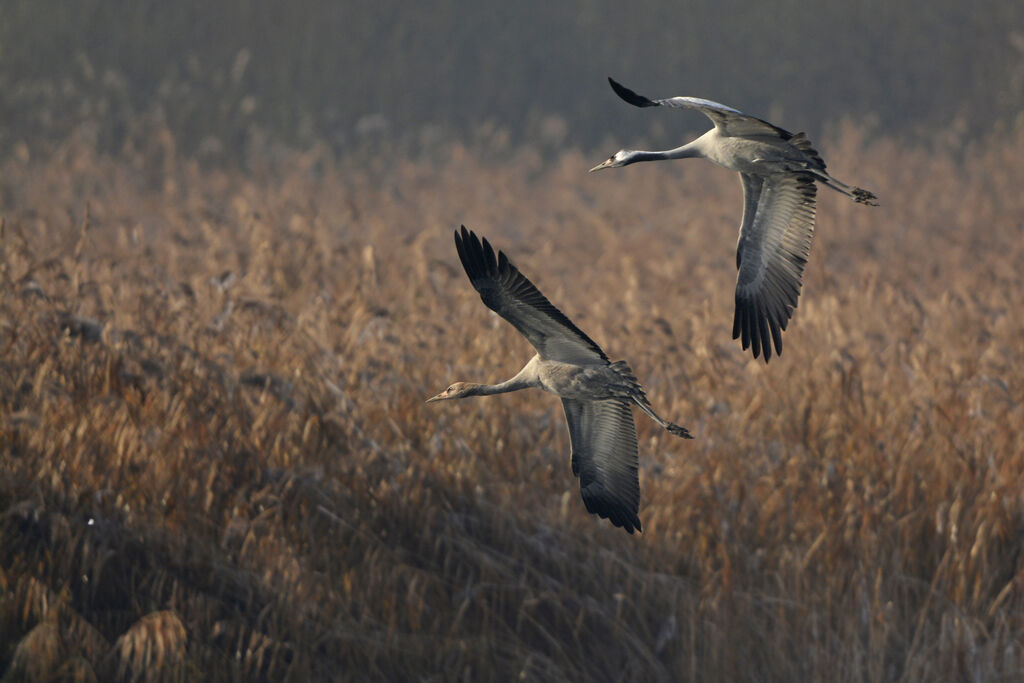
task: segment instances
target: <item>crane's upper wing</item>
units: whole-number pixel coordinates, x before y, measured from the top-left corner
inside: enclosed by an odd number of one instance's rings
[[[754,358],[763,348],[765,363],[770,359],[772,341],[778,354],[782,352],[782,335],[797,304],[802,284],[802,275],[813,237],[816,206],[816,187],[813,176],[808,173],[793,173],[759,177],[741,173],[745,197],[743,218],[737,248],[737,263],[738,271],[733,338],[742,337],[742,348],[752,347]]]
[[[745,114],[731,107],[705,99],[681,96],[664,99],[652,100],[621,85],[609,77],[609,83],[619,97],[637,107],[666,106],[676,108],[686,108],[698,110],[708,116],[722,135],[732,137],[748,137],[765,136],[787,140],[793,137],[791,133],[760,119]]]
[[[562,398],[570,436],[572,453],[571,458],[572,472],[579,478],[582,497],[588,512],[610,520],[614,526],[623,527],[628,533],[642,529],[639,517],[638,445],[633,416],[629,404],[615,399],[592,401]]]
[[[497,256],[486,238],[481,242],[475,234],[463,227],[455,233],[455,242],[460,259],[469,278],[485,304],[519,330],[535,348],[542,358],[576,364],[608,364],[608,359],[602,349],[547,300],[535,286],[511,263],[502,251]]]

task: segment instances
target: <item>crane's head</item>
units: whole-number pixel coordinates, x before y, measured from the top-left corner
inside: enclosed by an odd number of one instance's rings
[[[479,385],[465,382],[456,382],[440,393],[430,398],[426,402],[428,403],[436,401],[451,399],[463,398],[468,396],[475,395],[474,389]]]
[[[590,169],[590,172],[611,168],[619,167],[633,163],[634,151],[624,149],[618,151],[608,159],[600,164]]]

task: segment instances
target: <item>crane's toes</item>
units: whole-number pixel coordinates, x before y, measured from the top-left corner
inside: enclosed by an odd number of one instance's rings
[[[871,206],[878,206],[877,196],[871,192],[858,187],[853,188],[853,197],[856,202],[865,204]]]
[[[667,428],[670,433],[681,438],[692,439],[694,438],[690,432],[686,428],[679,425],[674,424],[670,424]]]

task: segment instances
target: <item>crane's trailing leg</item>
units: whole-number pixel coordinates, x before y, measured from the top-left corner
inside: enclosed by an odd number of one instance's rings
[[[854,200],[855,202],[871,206],[878,206],[877,196],[872,192],[859,187],[851,186],[837,179],[825,172],[812,170],[811,173],[816,179],[832,189]]]
[[[664,419],[654,411],[641,385],[626,361],[616,361],[609,366],[625,381],[625,398],[637,405],[641,410],[661,426],[672,434],[682,438],[693,439],[691,433],[684,427]]]
[[[692,434],[684,427],[675,423],[669,422],[657,414],[650,405],[645,396],[641,400],[633,399],[633,401],[639,408],[656,422],[670,433],[681,438],[692,439]]]

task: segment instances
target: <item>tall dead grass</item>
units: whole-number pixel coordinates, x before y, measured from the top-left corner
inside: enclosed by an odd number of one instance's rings
[[[489,152],[454,146],[439,160],[338,161],[318,150],[254,164],[248,173],[205,170],[171,153],[111,159],[74,140],[49,159],[14,156],[0,170],[3,229],[0,281],[0,665],[8,679],[61,675],[78,680],[313,680],[375,679],[980,681],[1024,679],[1024,497],[1024,290],[1024,127],[993,134],[959,159],[866,137],[852,126],[820,144],[837,176],[878,191],[883,207],[869,210],[822,190],[816,242],[784,355],[764,367],[730,341],[734,246],[741,194],[731,174],[694,161],[588,176],[593,160],[571,151],[549,165],[528,149],[501,163],[485,162]],[[534,392],[436,407],[422,401],[454,379],[490,381],[512,374],[532,353],[523,340],[482,306],[457,264],[450,231],[462,221],[493,240],[613,357],[628,358],[661,413],[693,429],[697,439],[682,443],[640,419],[643,536],[631,537],[586,514],[568,467],[568,444],[557,400]]]

